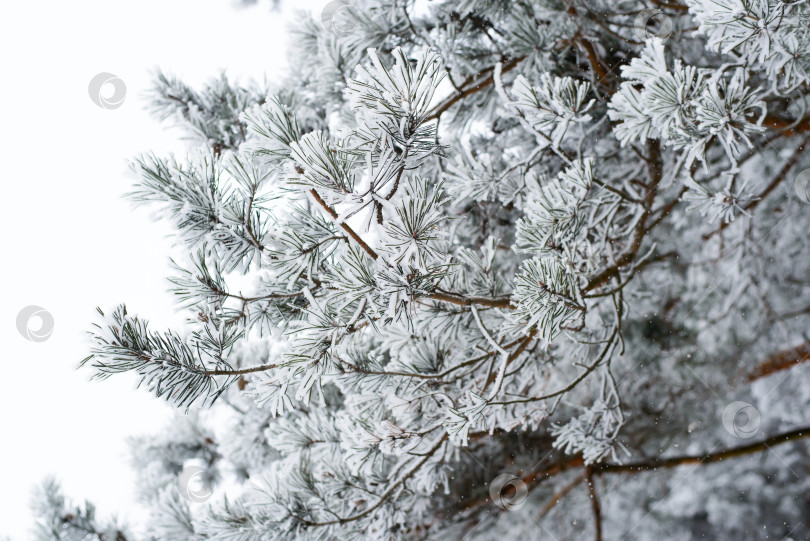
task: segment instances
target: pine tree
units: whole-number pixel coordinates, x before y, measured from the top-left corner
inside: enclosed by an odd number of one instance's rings
[[[90,354],[81,364],[100,378],[135,371],[144,387],[184,413],[162,435],[133,440],[133,463],[140,477],[139,493],[153,514],[138,538],[163,540],[380,539],[706,539],[806,539],[810,534],[808,422],[810,338],[810,207],[807,203],[810,61],[810,6],[806,0],[434,0],[377,0],[342,5],[339,28],[303,14],[294,28],[290,75],[270,88],[237,87],[222,77],[197,90],[166,74],[156,75],[151,112],[184,128],[193,143],[186,157],[145,154],[132,163],[138,181],[130,197],[173,223],[183,254],[170,281],[189,322],[182,330],[157,330],[122,306],[100,310]],[[41,514],[54,539],[91,539],[66,530],[93,521],[92,508],[72,513],[52,486]],[[190,491],[188,470],[202,483]]]

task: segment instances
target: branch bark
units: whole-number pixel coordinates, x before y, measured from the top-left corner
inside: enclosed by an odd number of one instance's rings
[[[372,259],[376,260],[379,256],[349,225],[342,221],[340,225],[349,235]],[[310,192],[314,198],[330,215],[333,219],[338,220],[338,213],[326,203],[313,187]]]
[[[494,66],[485,69],[467,80],[462,86],[461,90],[456,92],[435,106],[433,110],[428,113],[426,120],[427,121],[439,118],[444,112],[464,98],[487,88],[494,82]],[[509,71],[518,65],[526,56],[520,56],[504,63],[502,69],[502,73]]]
[[[652,210],[653,203],[657,194],[657,188],[663,177],[663,169],[660,151],[660,142],[652,139],[647,145],[649,156],[646,160],[648,165],[648,172],[649,182],[643,202],[645,209],[637,224],[630,244],[621,256],[616,260],[614,264],[589,279],[584,291],[591,291],[605,284],[612,278],[619,275],[621,268],[633,262],[638,255],[644,236],[651,230],[646,225]]]
[[[685,465],[700,465],[722,461],[763,451],[768,450],[770,447],[810,437],[810,427],[805,427],[777,435],[758,442],[713,453],[692,455],[685,455],[644,461],[626,464],[602,464],[594,466],[594,472],[599,474],[608,473],[625,473],[654,470],[661,468],[670,468]]]
[[[602,530],[601,504],[596,490],[592,467],[588,466],[585,473],[587,485],[591,501],[594,518],[595,541],[603,541]]]
[[[810,136],[806,136],[796,148],[791,156],[764,190],[752,201],[745,207],[745,211],[749,211],[753,209],[784,181],[788,174],[796,164],[802,156],[802,152],[810,139]],[[732,222],[723,222],[719,228],[709,233],[703,235],[703,240],[707,240],[716,234],[720,233],[726,229]]]
[[[686,455],[641,461],[625,464],[595,464],[591,466],[593,475],[625,473],[636,473],[656,470],[662,468],[672,468],[685,465],[703,465],[735,458],[764,451],[782,444],[810,437],[810,426],[772,436],[764,440],[746,445],[712,453],[693,455]],[[575,468],[585,467],[584,460],[581,456],[567,457],[552,465],[542,470],[531,472],[520,478],[530,488],[545,480]],[[489,501],[487,497],[469,503],[463,510],[470,510]]]
[[[752,371],[746,375],[747,381],[751,382],[768,376],[776,372],[789,369],[796,365],[810,360],[810,342],[804,342],[803,344],[774,353]]]

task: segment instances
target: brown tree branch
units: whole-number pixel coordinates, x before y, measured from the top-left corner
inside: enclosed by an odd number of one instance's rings
[[[764,126],[784,133],[784,135],[793,136],[797,134],[810,132],[810,118],[806,118],[797,122],[796,120],[790,119],[786,119],[773,115],[766,117],[763,122]]]
[[[538,331],[535,329],[524,338],[522,340],[518,346],[508,357],[506,361],[506,368],[513,362],[525,351],[536,335]],[[484,390],[493,382],[494,382],[497,376],[495,373],[491,373],[488,377],[483,387]]]
[[[788,174],[802,156],[802,152],[810,139],[810,136],[806,136],[796,148],[791,156],[768,185],[757,197],[746,206],[744,210],[748,211],[752,210],[772,192],[777,187],[784,181]],[[723,222],[719,228],[703,235],[703,240],[707,240],[714,235],[723,232],[732,222]]]
[[[350,236],[372,259],[376,260],[379,256],[349,225],[342,221],[340,225]],[[338,220],[338,213],[326,203],[313,187],[310,191],[316,201],[331,215],[333,219]]]
[[[644,237],[650,230],[646,225],[652,210],[653,203],[657,194],[657,188],[663,177],[663,170],[660,152],[660,142],[656,140],[650,140],[647,146],[649,155],[646,159],[648,170],[649,182],[643,202],[645,209],[635,228],[630,244],[622,255],[617,259],[613,265],[603,270],[596,275],[590,278],[584,291],[591,291],[603,285],[614,277],[619,276],[621,268],[633,262],[638,254]]]
[[[770,447],[805,438],[810,437],[810,427],[805,427],[773,436],[761,441],[742,446],[708,454],[686,455],[657,459],[625,464],[600,464],[594,466],[594,472],[599,474],[608,473],[628,473],[676,467],[683,465],[700,465],[722,461],[763,451],[768,450]]]
[[[558,503],[583,481],[586,478],[584,473],[577,477],[562,489],[554,494],[547,504],[543,507],[537,517],[538,520],[544,517]]]
[[[593,475],[654,471],[660,468],[672,468],[684,465],[703,465],[735,458],[764,451],[778,445],[810,437],[810,426],[773,436],[758,442],[717,452],[697,455],[685,455],[666,458],[645,460],[626,464],[613,464],[607,463],[591,465]],[[566,457],[544,469],[531,472],[520,478],[528,487],[535,486],[547,479],[572,469],[585,466],[582,456]],[[489,501],[487,497],[468,503],[463,510],[468,511]]]
[[[221,369],[204,371],[202,374],[208,376],[229,376],[242,375],[259,372],[270,370],[276,368],[279,364],[271,364],[267,365],[260,365],[238,369],[226,370]]]
[[[746,375],[747,381],[752,382],[770,375],[776,372],[789,369],[796,365],[810,360],[810,342],[804,342],[803,344],[774,353],[752,371]]]
[[[425,120],[427,121],[439,118],[448,109],[464,98],[487,88],[494,82],[494,66],[485,69],[469,79],[462,85],[462,89],[454,93],[438,104],[429,112]],[[526,56],[520,56],[504,63],[502,69],[502,73],[506,73],[518,65]]]
[[[593,473],[593,469],[591,466],[587,466],[585,470],[586,481],[591,501],[594,518],[595,541],[603,541],[602,530],[601,504],[596,490]]]
[[[429,298],[462,306],[469,306],[473,304],[496,308],[515,309],[514,305],[512,305],[510,297],[489,298],[483,297],[466,297],[459,294],[437,291],[431,294]]]

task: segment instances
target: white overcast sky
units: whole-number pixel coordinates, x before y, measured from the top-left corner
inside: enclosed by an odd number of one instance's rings
[[[234,79],[272,79],[285,65],[285,21],[294,16],[292,9],[307,8],[317,15],[327,1],[282,0],[282,12],[270,12],[268,0],[249,8],[237,9],[232,0],[145,0],[122,2],[103,0],[48,1],[6,1],[0,23],[2,58],[0,153],[3,163],[0,222],[2,240],[0,341],[4,345],[0,381],[0,534],[19,540],[29,539],[32,520],[28,507],[31,488],[49,473],[59,477],[69,498],[94,500],[101,513],[133,516],[133,477],[126,460],[125,436],[156,431],[169,418],[169,408],[143,391],[134,389],[135,379],[120,376],[102,383],[88,381],[90,370],[75,371],[76,363],[87,355],[86,332],[95,320],[95,306],[108,308],[125,301],[132,312],[149,317],[158,328],[179,322],[166,281],[171,244],[166,224],[151,222],[147,209],[134,210],[122,197],[133,181],[127,172],[127,160],[142,151],[184,151],[176,132],[166,130],[146,114],[142,94],[149,85],[149,69],[158,66],[196,85],[224,69]],[[116,74],[127,84],[126,102],[118,109],[106,110],[95,105],[88,96],[88,81],[100,71]],[[52,314],[56,324],[52,336],[43,343],[27,342],[16,330],[16,314],[27,305],[40,305]]]

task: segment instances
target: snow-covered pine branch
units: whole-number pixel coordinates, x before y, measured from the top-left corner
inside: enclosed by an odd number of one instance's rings
[[[732,0],[547,2],[366,0],[345,8],[355,31],[339,36],[307,16],[297,21],[289,75],[264,93],[220,79],[197,91],[168,76],[157,75],[153,112],[176,121],[195,137],[187,159],[146,154],[136,162],[135,202],[153,205],[175,226],[180,251],[172,283],[189,323],[184,330],[157,332],[122,307],[106,315],[92,335],[92,355],[84,363],[100,377],[134,371],[150,391],[180,406],[209,405],[193,422],[216,421],[217,429],[180,429],[174,438],[159,438],[162,456],[144,451],[138,479],[153,514],[144,538],[167,540],[515,538],[538,520],[556,538],[594,536],[652,538],[745,538],[766,528],[773,537],[807,538],[805,412],[810,403],[805,350],[810,304],[808,214],[801,172],[808,168],[808,1]],[[178,497],[171,471],[202,460],[216,491],[206,506]],[[743,402],[762,415],[750,442],[743,442],[723,409]],[[525,501],[491,488],[503,472]],[[701,472],[684,484],[668,469],[690,464]],[[785,370],[793,377],[747,380],[744,375]],[[761,451],[779,443],[779,461]]]

